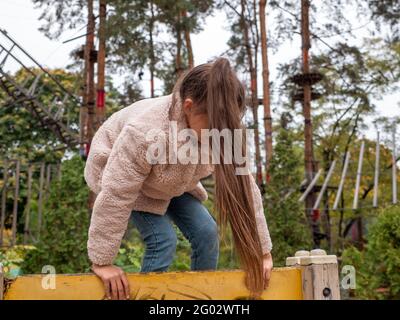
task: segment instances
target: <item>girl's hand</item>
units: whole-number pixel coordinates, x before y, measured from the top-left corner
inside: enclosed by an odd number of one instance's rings
[[[263,260],[264,282],[264,289],[266,289],[268,287],[270,278],[271,277],[271,273],[273,266],[273,262],[271,253],[268,253],[263,256]]]
[[[116,266],[110,265],[104,266],[94,265],[93,263],[92,268],[93,272],[102,280],[105,288],[105,292],[107,299],[118,300],[122,300],[129,299],[130,292],[129,283],[125,274],[123,270]]]

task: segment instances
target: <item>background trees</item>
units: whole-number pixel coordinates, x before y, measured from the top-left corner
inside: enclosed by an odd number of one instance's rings
[[[224,13],[229,37],[220,41],[227,43],[227,51],[219,53],[228,57],[247,89],[248,102],[247,127],[255,129],[253,145],[257,183],[264,188],[265,211],[274,243],[276,265],[283,265],[285,257],[298,249],[312,246],[310,224],[304,214],[305,204],[297,201],[304,188],[304,109],[296,96],[304,96],[299,85],[293,83],[293,76],[302,72],[302,55],[300,40],[302,35],[301,0],[269,1],[242,0],[228,1],[107,0],[106,67],[107,115],[139,99],[170,93],[178,75],[186,69],[203,62],[197,60],[193,36],[207,27],[208,19],[213,13]],[[319,246],[344,257],[367,265],[359,271],[369,276],[376,261],[371,248],[380,252],[379,259],[387,259],[393,268],[399,267],[392,254],[399,245],[394,241],[389,249],[380,239],[397,239],[389,224],[377,222],[378,227],[370,227],[378,220],[396,222],[397,206],[385,208],[391,202],[392,130],[399,118],[382,117],[379,113],[384,97],[397,94],[400,74],[399,1],[324,0],[310,2],[309,20],[310,38],[310,72],[321,74],[321,80],[312,86],[311,114],[313,147],[316,166],[314,170],[323,169],[319,188],[333,160],[337,161],[333,177],[318,209],[311,212],[317,226]],[[55,136],[42,128],[17,104],[11,104],[0,90],[0,151],[7,157],[21,157],[31,161],[56,161],[63,159],[69,171],[81,171],[81,162],[65,160],[76,154],[76,150],[52,151],[60,145]],[[42,32],[51,39],[59,39],[65,30],[73,30],[85,36],[87,0],[32,0],[41,12]],[[76,175],[74,182],[65,181],[68,190],[54,192],[54,197],[60,197],[60,206],[51,202],[46,209],[46,216],[55,227],[60,216],[68,215],[67,207],[78,208],[80,196],[72,203],[76,193],[83,194],[86,187]],[[50,71],[68,88],[74,90],[83,84],[83,63],[72,54],[71,64],[65,68]],[[128,235],[118,259],[119,264],[132,271],[138,266],[142,249],[138,236],[134,234]],[[380,210],[372,207],[376,131],[380,132],[381,158],[379,200]],[[364,284],[360,295],[367,297],[386,297],[384,293],[375,291],[399,280],[386,269],[389,275]],[[362,140],[366,147],[358,210],[352,210],[358,156]],[[68,240],[59,238],[48,229],[48,234],[27,259],[31,265],[42,262],[43,249]],[[350,152],[351,160],[338,210],[332,210],[346,152]],[[184,238],[180,236],[180,255],[172,268],[188,269],[189,246]],[[235,267],[235,254],[227,242],[221,249],[221,266]],[[77,216],[71,216],[67,228],[79,233],[78,242],[84,241],[83,229],[76,228]],[[280,60],[281,49],[294,52],[292,61]],[[45,104],[51,97],[51,87],[40,96]],[[79,124],[77,105],[71,120],[75,125]],[[69,270],[81,270],[85,263],[81,264],[68,266]],[[12,75],[17,79],[25,78],[21,70]],[[397,297],[396,284],[387,296]],[[27,190],[24,176],[20,188]],[[94,11],[98,13],[98,1],[94,1]],[[7,199],[9,206],[13,200],[10,193]],[[73,245],[64,253],[68,258]],[[347,249],[354,244],[360,249]],[[78,254],[85,256],[82,248]]]

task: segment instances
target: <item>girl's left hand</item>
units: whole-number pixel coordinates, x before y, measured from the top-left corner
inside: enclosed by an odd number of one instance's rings
[[[266,289],[268,287],[271,275],[271,273],[273,266],[273,262],[271,253],[266,253],[268,254],[264,254],[263,259],[263,265],[264,283],[264,289]]]

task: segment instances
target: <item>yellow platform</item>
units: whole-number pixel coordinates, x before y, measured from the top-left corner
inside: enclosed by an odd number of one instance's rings
[[[231,300],[248,299],[249,293],[244,284],[244,272],[240,270],[221,270],[219,271],[209,271],[195,272],[191,271],[181,272],[167,272],[133,273],[128,274],[131,290],[131,299],[140,300],[154,299],[159,300],[212,300],[216,299]],[[104,298],[103,284],[94,274],[78,274],[76,275],[55,275],[55,289],[45,289],[49,275],[28,275],[19,277],[5,287],[4,300],[22,300],[26,299],[37,300],[98,300]],[[301,269],[296,267],[274,268],[273,270],[269,287],[262,295],[262,299],[269,300],[299,300],[303,299]]]

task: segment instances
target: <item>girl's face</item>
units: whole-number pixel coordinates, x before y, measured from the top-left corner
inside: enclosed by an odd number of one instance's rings
[[[201,129],[208,129],[209,127],[208,121],[208,117],[206,113],[199,113],[196,111],[197,107],[194,103],[191,98],[186,98],[183,103],[183,108],[188,124],[189,127],[195,131],[199,139],[200,139],[201,135]]]

